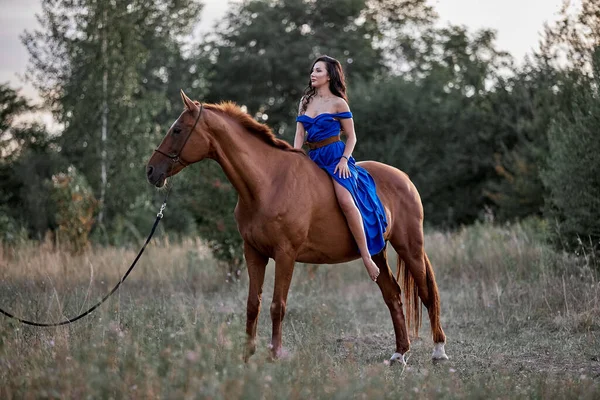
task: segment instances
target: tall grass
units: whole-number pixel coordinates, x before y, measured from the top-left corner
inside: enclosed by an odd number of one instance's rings
[[[439,284],[448,287],[445,293],[452,293],[465,303],[465,307],[477,310],[483,308],[491,311],[505,327],[524,321],[536,321],[548,329],[560,328],[575,331],[596,330],[600,323],[599,316],[600,282],[598,278],[599,265],[593,257],[577,257],[569,253],[556,251],[542,240],[545,227],[531,221],[527,224],[516,224],[509,227],[476,224],[452,234],[432,233],[428,238],[428,251],[442,275]]]
[[[432,344],[426,320],[420,338],[413,338],[407,369],[385,363],[394,351],[394,335],[389,313],[378,290],[359,263],[310,268],[297,264],[284,323],[284,344],[290,355],[273,363],[268,356],[271,323],[268,310],[273,284],[273,264],[268,266],[262,312],[259,322],[259,350],[249,363],[242,362],[247,286],[245,271],[236,282],[224,273],[199,240],[178,242],[154,241],[122,289],[105,305],[85,319],[65,327],[43,329],[24,326],[6,318],[0,319],[0,398],[299,398],[544,398],[597,398],[600,394],[598,379],[600,372],[597,269],[584,257],[576,258],[553,251],[538,239],[539,230],[523,224],[504,227],[478,225],[453,233],[431,233],[425,238],[442,296],[442,322],[448,337],[447,350],[452,360],[441,364],[430,363]],[[136,249],[94,249],[75,257],[45,245],[4,249],[0,256],[0,306],[28,318],[46,321],[71,316],[92,303],[113,286],[135,256]]]

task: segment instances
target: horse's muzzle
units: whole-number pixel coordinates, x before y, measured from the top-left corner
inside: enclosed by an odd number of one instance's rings
[[[148,164],[146,172],[149,183],[159,188],[163,186],[165,181],[165,177],[164,173],[159,173],[153,166],[149,165]]]

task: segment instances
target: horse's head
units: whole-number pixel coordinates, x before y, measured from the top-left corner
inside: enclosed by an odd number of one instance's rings
[[[185,109],[179,117],[172,125],[158,147],[154,152],[147,164],[147,178],[149,182],[157,187],[162,187],[168,177],[176,174],[188,165],[199,161],[205,158],[208,154],[210,147],[210,143],[207,137],[200,128],[202,124],[202,115],[203,107],[198,103],[191,100],[181,90],[181,95]]]

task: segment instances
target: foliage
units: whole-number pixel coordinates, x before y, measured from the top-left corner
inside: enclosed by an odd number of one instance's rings
[[[499,182],[489,182],[485,194],[495,203],[498,216],[502,219],[523,218],[530,215],[540,215],[548,208],[545,202],[550,188],[544,186],[539,172],[550,167],[548,133],[553,119],[558,115],[569,112],[578,91],[592,74],[592,54],[595,46],[600,45],[600,39],[597,35],[600,28],[600,3],[584,0],[579,8],[574,3],[565,1],[557,22],[545,25],[540,48],[513,77],[508,78],[497,90],[498,96],[495,109],[499,118],[494,123],[500,133],[504,131],[503,149],[496,155],[496,170],[503,179]]]
[[[18,220],[11,216],[10,210],[5,206],[3,204],[0,208],[0,243],[13,246],[21,245],[28,240],[28,236],[27,231]]]
[[[5,84],[0,84],[0,157],[4,160],[10,160],[14,159],[15,155],[19,150],[19,143],[15,143],[14,130],[15,118],[24,113],[32,111],[33,107],[29,105],[26,99],[18,95],[16,91]]]
[[[424,204],[427,223],[450,226],[475,221],[489,201],[484,196],[484,185],[494,177],[493,155],[501,148],[503,137],[496,135],[494,121],[496,117],[492,108],[492,94],[486,89],[486,85],[499,79],[499,71],[511,62],[509,57],[495,48],[493,32],[482,31],[470,36],[462,27],[448,27],[430,33],[431,52],[428,59],[429,67],[421,71],[418,80],[411,75],[393,76],[375,83],[371,82],[356,86],[356,92],[351,98],[351,107],[356,113],[355,121],[359,143],[355,152],[358,159],[374,159],[391,164],[407,172],[416,185]]]
[[[238,197],[233,187],[228,181],[225,175],[218,165],[212,161],[206,161],[192,167],[193,171],[188,172],[192,175],[191,181],[187,182],[184,190],[193,193],[193,196],[188,197],[183,205],[193,215],[200,236],[206,240],[216,259],[224,263],[231,274],[237,276],[244,259],[242,241],[233,214]]]
[[[554,71],[529,62],[513,76],[499,80],[490,96],[491,128],[500,145],[495,148],[494,159],[494,168],[497,174],[497,178],[486,182],[484,189],[485,196],[492,202],[495,213],[500,221],[520,219],[530,216],[541,216],[544,209],[544,196],[546,192],[540,177],[540,171],[546,163],[548,150],[547,137],[547,130],[556,113],[561,107],[562,99],[552,90],[558,74]]]
[[[600,156],[600,142],[598,138],[598,128],[600,121],[600,45],[593,58],[593,78],[580,83],[569,112],[562,113],[557,116],[548,133],[550,149],[548,165],[543,176],[544,182],[549,189],[549,215],[558,221],[560,238],[570,245],[583,241],[583,243],[591,242],[592,247],[600,246]]]
[[[54,218],[55,210],[51,198],[48,182],[54,174],[66,169],[65,160],[58,154],[51,151],[40,152],[29,150],[12,165],[13,169],[11,178],[19,188],[14,193],[13,202],[19,202],[18,209],[27,212],[27,227],[31,236],[37,239],[42,239],[48,230],[56,229],[56,223]]]
[[[58,226],[57,236],[60,247],[67,248],[76,253],[83,251],[89,244],[88,237],[94,221],[93,219],[94,213],[97,207],[97,201],[94,197],[90,188],[84,176],[71,166],[66,173],[61,173],[57,174],[52,177],[52,187],[51,196],[56,208],[56,222]]]
[[[428,1],[420,0],[367,0],[361,16],[370,24],[377,27],[377,33],[372,36],[373,46],[377,49],[381,50],[385,64],[393,74],[405,74],[416,71],[422,70],[423,59],[427,56],[428,37],[438,19],[438,16]]]
[[[582,0],[577,3],[564,0],[559,20],[552,24],[546,24],[540,50],[537,56],[544,62],[559,70],[566,70],[575,72],[572,77],[576,80],[590,78],[593,74],[593,55],[600,42],[600,3],[595,0]]]
[[[174,110],[179,110],[176,90],[193,81],[192,63],[183,57],[182,38],[189,33],[202,7],[194,0],[175,0],[166,2],[155,0],[124,1],[66,0],[52,1],[46,0],[42,3],[41,30],[25,33],[23,40],[29,51],[31,63],[29,77],[38,89],[64,128],[57,140],[64,157],[86,177],[100,203],[99,207],[102,229],[111,232],[113,219],[132,220],[129,214],[132,205],[140,202],[139,196],[145,193],[146,201],[152,197],[144,178],[145,163]]]
[[[45,235],[47,230],[52,229],[54,225],[51,206],[48,200],[49,194],[48,187],[44,184],[55,172],[64,166],[63,159],[57,151],[52,138],[46,129],[38,123],[15,122],[16,118],[35,109],[23,98],[17,95],[15,91],[7,86],[0,85],[0,107],[2,111],[0,117],[0,152],[3,156],[0,160],[0,202],[3,206],[4,219],[7,229],[11,226],[18,226],[19,235],[23,234],[21,227],[25,229],[24,236],[42,239]]]

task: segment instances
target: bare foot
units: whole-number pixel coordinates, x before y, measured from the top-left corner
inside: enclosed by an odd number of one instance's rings
[[[375,263],[371,258],[367,258],[369,259],[363,259],[363,261],[370,277],[375,283],[380,273],[379,269]]]

